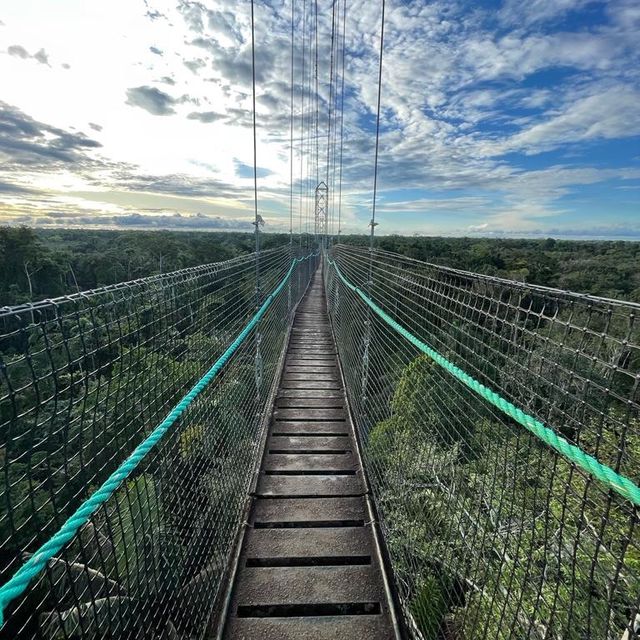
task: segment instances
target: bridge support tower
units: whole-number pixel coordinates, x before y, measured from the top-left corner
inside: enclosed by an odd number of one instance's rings
[[[315,241],[323,246],[326,246],[327,228],[328,206],[328,185],[323,181],[317,185],[315,192]]]

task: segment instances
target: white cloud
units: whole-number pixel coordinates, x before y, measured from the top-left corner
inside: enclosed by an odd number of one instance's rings
[[[466,230],[467,231],[471,233],[477,233],[481,232],[486,231],[490,228],[488,223],[482,223],[484,224],[474,225],[469,225]]]
[[[378,212],[408,212],[453,211],[469,213],[479,209],[484,209],[490,202],[489,198],[482,196],[458,196],[460,197],[442,198],[421,198],[405,201],[381,202],[377,207]]]
[[[579,165],[528,171],[503,155],[510,152],[532,154],[637,134],[640,98],[637,88],[640,60],[633,36],[638,10],[632,0],[607,3],[608,23],[572,31],[560,19],[591,4],[585,0],[505,0],[499,16],[464,2],[437,0],[426,4],[391,1],[388,5],[383,74],[383,127],[380,150],[380,213],[388,216],[419,215],[423,211],[481,212],[491,226],[508,221],[524,226],[565,211],[557,201],[582,185],[629,175],[626,169],[599,170]],[[101,147],[84,151],[96,162],[95,168],[79,167],[83,183],[93,183],[95,192],[114,191],[120,207],[128,196],[139,205],[142,190],[161,197],[204,197],[225,215],[250,214],[252,181],[237,174],[235,164],[253,165],[251,125],[251,66],[249,4],[232,1],[148,0],[143,7],[128,0],[115,0],[107,5],[74,0],[36,15],[19,0],[6,0],[7,34],[26,53],[42,50],[41,64],[26,64],[20,52],[0,57],[4,99],[36,120],[66,132],[93,130]],[[290,5],[256,3],[258,163],[264,170],[259,192],[275,223],[288,219],[289,141]],[[344,220],[353,229],[366,230],[373,171],[372,119],[377,101],[377,60],[380,22],[379,3],[349,0],[344,163]],[[328,77],[331,13],[320,14],[320,127],[324,132],[329,95]],[[298,14],[295,68],[297,80],[296,138],[300,119],[301,3],[296,2]],[[560,76],[555,84],[526,86],[522,81],[549,69]],[[412,201],[402,195],[385,198],[385,191],[418,190]],[[48,60],[69,60],[70,70],[47,67]],[[12,173],[14,183],[26,183],[29,175]],[[294,177],[299,181],[301,164],[297,148]],[[302,178],[306,177],[308,165],[302,161]],[[448,191],[446,199],[432,196]],[[118,173],[111,165],[127,167]],[[193,214],[188,202],[179,203]],[[166,200],[157,207],[172,207]]]
[[[23,60],[32,59],[36,60],[38,63],[49,66],[49,57],[46,51],[41,47],[34,55],[30,54],[22,45],[12,45],[7,48],[7,54],[13,57],[23,59]]]
[[[580,98],[564,106],[560,112],[552,112],[547,119],[521,131],[505,142],[504,146],[505,150],[522,150],[528,153],[536,153],[556,148],[562,145],[601,139],[621,138],[640,134],[640,91],[624,86],[614,86],[597,93]]]
[[[512,26],[519,26],[523,24],[530,25],[558,18],[571,11],[575,11],[583,9],[589,5],[598,4],[602,2],[591,0],[529,0],[525,3],[520,0],[507,0],[499,12],[499,19],[505,24]]]
[[[175,113],[174,105],[176,104],[177,100],[166,93],[154,87],[146,86],[142,86],[127,89],[127,105],[136,106],[146,110],[153,115],[170,115]]]

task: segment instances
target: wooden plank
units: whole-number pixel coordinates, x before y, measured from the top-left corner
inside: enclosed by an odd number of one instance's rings
[[[307,374],[300,372],[291,372],[285,371],[283,378],[284,382],[293,381],[304,381],[310,378],[314,381],[334,381],[338,384],[340,384],[339,378],[337,372],[331,373],[319,373]]]
[[[248,640],[252,639],[269,640],[393,640],[394,636],[385,616],[379,615],[341,615],[335,616],[323,615],[316,617],[275,617],[253,618],[234,618],[231,623],[228,637],[234,640]]]
[[[247,558],[325,557],[338,556],[370,556],[372,552],[372,536],[368,527],[359,527],[348,526],[344,527],[268,528],[255,529],[249,532],[247,537],[246,552]]]
[[[337,602],[342,603],[379,602],[385,598],[384,592],[377,568],[370,566],[338,566],[336,567],[290,567],[244,568],[244,579],[239,586],[236,598],[236,606],[278,603],[292,604],[297,603],[306,604],[329,603]]]
[[[286,397],[278,397],[276,400],[276,408],[287,408],[306,409],[311,408],[340,409],[344,410],[345,406],[345,402],[343,396],[338,396],[333,398],[329,397],[325,398],[308,398],[300,397],[296,398]]]
[[[337,358],[327,359],[311,358],[301,359],[295,354],[287,357],[285,361],[285,366],[302,366],[307,367],[311,366],[324,367],[337,367]]]
[[[364,486],[360,474],[354,476],[336,475],[319,475],[281,476],[260,474],[257,491],[257,496],[296,496],[300,497],[319,496],[359,496],[364,494]]]
[[[298,472],[317,471],[335,471],[356,470],[355,459],[351,452],[347,453],[339,453],[330,452],[322,454],[272,454],[268,453],[265,457],[263,467],[266,472],[275,471],[294,471]]]
[[[333,390],[331,389],[286,389],[280,388],[277,395],[278,397],[287,398],[340,398],[344,399],[344,394],[342,389]]]
[[[351,431],[350,426],[345,422],[332,422],[286,421],[273,423],[271,433],[275,434],[277,433],[287,435],[305,435],[311,437],[317,437],[330,434],[339,436],[346,435],[350,435]]]
[[[352,450],[353,444],[348,436],[319,436],[313,437],[292,435],[294,436],[270,436],[267,446],[269,451],[274,450],[282,451],[289,450],[322,450],[326,451],[337,450]]]
[[[294,374],[304,374],[315,378],[318,375],[332,375],[333,377],[337,377],[337,367],[334,365],[328,366],[306,365],[295,365],[285,364],[285,375]]]
[[[330,360],[334,361],[338,353],[334,350],[323,350],[319,351],[315,349],[311,348],[309,349],[289,349],[288,353],[289,357],[293,359],[314,360]]]
[[[328,389],[342,391],[342,387],[341,383],[338,379],[330,380],[319,380],[315,379],[311,380],[297,379],[292,379],[288,378],[282,380],[281,389],[305,389],[309,390],[314,389]]]
[[[363,498],[316,498],[314,499],[281,499],[257,500],[252,515],[253,521],[265,524],[283,522],[293,522],[297,521],[308,522],[318,521],[323,522],[331,522],[365,520],[367,516],[366,506]]]
[[[299,409],[279,408],[274,411],[274,421],[315,421],[317,420],[328,421],[346,420],[346,414],[344,409],[335,409],[315,408]]]

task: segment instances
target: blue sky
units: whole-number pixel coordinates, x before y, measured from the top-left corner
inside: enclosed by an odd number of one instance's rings
[[[419,2],[387,0],[383,73],[378,208],[379,233],[640,238],[640,6],[636,0],[505,0],[501,2],[458,0]],[[105,3],[65,0],[3,0],[0,15],[0,222],[45,226],[249,229],[253,211],[249,14],[250,3],[233,0],[115,0]],[[290,0],[266,2],[256,2],[258,155],[260,206],[267,230],[281,231],[289,228]],[[347,1],[343,184],[341,214],[342,231],[366,233],[371,211],[380,6],[369,0]],[[321,40],[319,74],[321,133],[327,130],[331,1],[319,0]],[[313,193],[306,180],[310,159],[297,142],[294,149],[294,231],[310,211]],[[302,0],[295,0],[295,140],[299,137],[302,48]],[[337,204],[332,182],[329,218],[337,232]]]

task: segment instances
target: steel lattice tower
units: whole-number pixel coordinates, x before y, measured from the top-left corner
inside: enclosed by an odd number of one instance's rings
[[[315,237],[316,241],[324,242],[327,234],[328,200],[328,185],[323,181],[317,185],[315,192]]]

